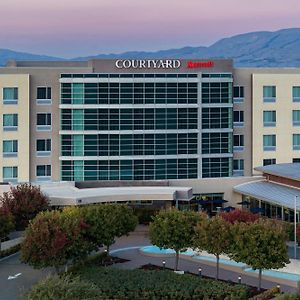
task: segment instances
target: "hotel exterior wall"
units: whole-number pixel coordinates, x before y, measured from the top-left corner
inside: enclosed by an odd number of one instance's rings
[[[18,167],[18,181],[30,181],[30,113],[29,82],[29,74],[16,74],[18,75],[0,74],[0,107],[1,115],[0,120],[1,124],[0,137],[0,157],[1,162],[0,165],[0,181],[3,181],[3,167]],[[18,104],[3,104],[3,87],[18,87]],[[17,131],[3,131],[3,114],[18,114],[18,126]],[[18,140],[18,150],[17,157],[3,157],[3,140]]]
[[[300,109],[300,102],[293,102],[292,91],[292,86],[300,86],[300,73],[297,69],[290,72],[288,69],[283,69],[277,73],[270,69],[268,74],[259,74],[255,72],[252,74],[253,83],[252,87],[253,91],[253,101],[252,105],[253,115],[252,129],[253,133],[252,148],[253,155],[252,158],[252,166],[254,167],[263,165],[263,159],[276,159],[276,163],[285,163],[292,162],[293,158],[300,157],[300,150],[293,150],[293,134],[300,134],[300,127],[293,126],[292,115],[292,111]],[[264,127],[263,120],[263,111],[273,110],[276,111],[276,127]],[[263,135],[270,135],[268,134],[276,135],[276,151],[264,151],[263,146]],[[263,97],[263,86],[276,86],[276,101],[268,103],[264,102]],[[255,170],[253,174],[258,174]],[[283,74],[284,72],[290,74]]]

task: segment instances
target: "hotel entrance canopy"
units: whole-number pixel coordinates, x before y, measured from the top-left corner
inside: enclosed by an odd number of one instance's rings
[[[297,206],[297,210],[300,210],[300,189],[298,189],[278,184],[264,180],[258,181],[241,184],[234,187],[233,190],[238,193],[247,196],[270,203],[276,205],[292,209],[294,209],[294,204],[295,196],[298,196]]]
[[[75,187],[73,182],[65,183],[61,183],[43,184],[40,186],[43,193],[44,193],[49,197],[51,205],[56,206],[81,205],[87,204],[116,202],[139,201],[190,201],[193,197],[193,192],[191,187],[161,186],[139,186],[117,187],[79,188]]]

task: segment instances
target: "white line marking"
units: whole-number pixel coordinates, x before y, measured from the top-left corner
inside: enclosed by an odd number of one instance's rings
[[[9,275],[8,280],[12,280],[17,278],[23,273],[18,273],[12,276],[10,276]]]

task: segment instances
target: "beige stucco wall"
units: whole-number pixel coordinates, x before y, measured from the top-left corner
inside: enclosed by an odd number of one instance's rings
[[[18,166],[18,181],[30,181],[30,118],[29,83],[29,74],[20,74],[10,75],[6,75],[0,75],[0,111],[1,109],[0,124],[1,128],[0,133],[0,181],[3,181],[3,167],[10,166]],[[3,105],[3,87],[18,87],[18,105]],[[3,152],[3,140],[18,140],[18,156],[14,158],[4,158],[2,154]],[[3,114],[12,114],[14,113],[18,114],[18,131],[4,132],[3,129]]]
[[[292,110],[300,110],[300,103],[294,103],[292,99],[292,86],[300,86],[300,72],[297,74],[283,74],[277,73],[261,74],[253,73],[253,120],[252,124],[253,136],[252,146],[253,156],[253,167],[260,166],[263,164],[263,159],[275,158],[277,163],[288,163],[292,162],[292,159],[300,157],[300,150],[293,150],[293,134],[300,134],[300,127],[293,126],[292,119]],[[276,110],[276,127],[263,127],[263,110]],[[263,134],[276,134],[276,151],[263,151]],[[272,103],[264,103],[263,98],[263,86],[272,86],[272,85],[276,86],[276,102]]]

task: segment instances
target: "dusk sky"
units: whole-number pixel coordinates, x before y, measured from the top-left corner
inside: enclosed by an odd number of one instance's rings
[[[273,30],[295,27],[300,27],[300,0],[187,0],[78,0],[1,0],[0,11],[0,48],[64,57],[71,57],[93,55],[103,53],[117,53],[134,50],[158,50],[188,46],[194,46],[209,45],[221,38],[252,31]]]

